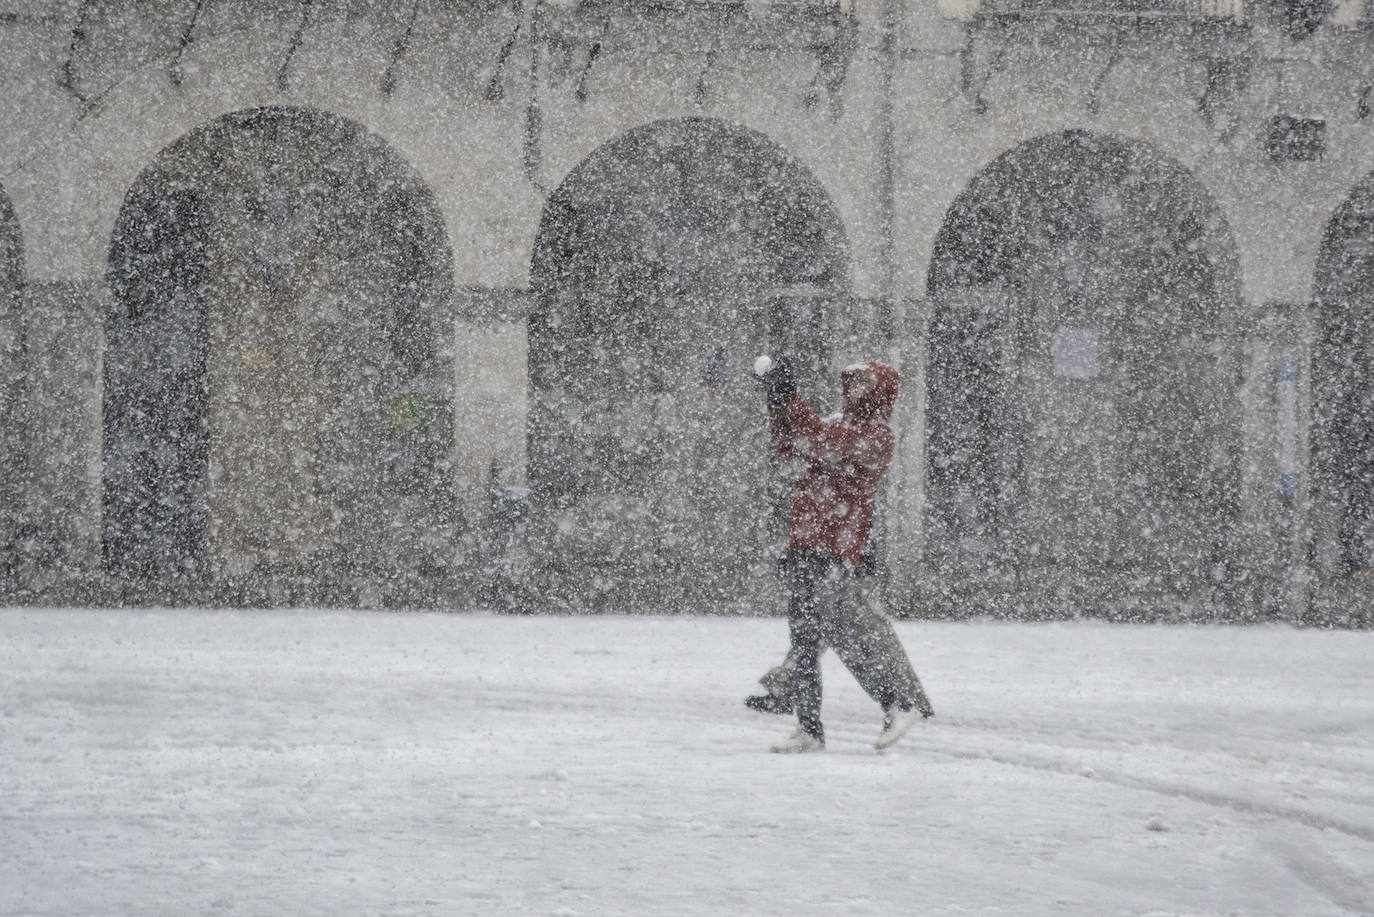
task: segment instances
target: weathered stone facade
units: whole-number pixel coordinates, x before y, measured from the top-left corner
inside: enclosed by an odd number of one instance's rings
[[[861,356],[892,360],[905,374],[899,450],[883,502],[882,544],[894,612],[1361,620],[1374,535],[1374,467],[1363,469],[1374,270],[1374,22],[1362,3],[1102,0],[554,2],[88,2],[0,3],[6,125],[0,137],[0,281],[4,286],[3,518],[7,601],[467,605],[500,570],[539,607],[738,610],[770,601],[767,565],[783,471],[766,467],[747,361],[758,348],[793,349],[818,397],[839,367]],[[514,566],[492,548],[492,469],[502,485],[530,486],[529,557]]]

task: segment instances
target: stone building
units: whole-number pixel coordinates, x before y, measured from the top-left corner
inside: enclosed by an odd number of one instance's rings
[[[901,368],[900,439],[875,538],[891,608],[898,613],[1366,621],[1374,584],[1374,332],[1374,15],[1361,0],[853,0],[412,0],[243,4],[212,0],[0,2],[5,128],[0,135],[0,284],[5,292],[0,513],[6,602],[465,606],[491,600],[536,609],[761,610],[776,601],[770,568],[789,471],[768,459],[749,363],[756,352],[793,353],[812,398],[832,407],[838,367],[874,356]]]

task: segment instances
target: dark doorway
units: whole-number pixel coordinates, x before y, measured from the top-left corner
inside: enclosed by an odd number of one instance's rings
[[[0,313],[6,317],[0,343],[7,355],[0,363],[3,368],[4,390],[0,402],[0,495],[0,545],[4,546],[5,555],[0,570],[13,570],[18,562],[23,543],[34,537],[23,507],[24,489],[30,450],[25,444],[28,401],[26,391],[28,376],[25,318],[21,312],[24,277],[23,246],[21,228],[7,193],[0,186]]]
[[[115,303],[108,322],[105,416],[105,559],[110,571],[138,580],[193,570],[208,574],[231,602],[372,601],[354,592],[411,599],[430,582],[441,587],[457,556],[453,471],[453,370],[446,347],[452,281],[449,246],[433,196],[411,167],[382,140],[355,123],[320,111],[266,107],[225,116],[198,129],[164,151],[129,191],[110,246],[110,281]]]
[[[23,252],[22,237],[18,221],[8,196],[0,186],[0,289],[11,291],[17,290],[23,283]]]
[[[1321,516],[1333,517],[1339,560],[1336,566],[1340,575],[1365,576],[1374,570],[1374,175],[1363,181],[1331,218],[1320,250],[1315,277],[1318,311],[1317,347],[1313,362],[1314,400],[1314,463],[1319,487],[1317,497]]]
[[[717,121],[685,119],[652,123],[601,147],[570,174],[547,204],[533,254],[532,278],[536,299],[529,330],[530,415],[529,463],[534,529],[549,571],[581,599],[625,587],[671,612],[684,603],[738,606],[769,573],[760,571],[776,532],[777,468],[769,466],[760,394],[748,375],[754,354],[789,350],[805,367],[805,386],[816,394],[829,357],[827,314],[847,285],[847,248],[835,209],[814,178],[782,149],[758,133]]]
[[[1000,579],[1016,588],[1089,585],[1098,595],[1128,581],[1137,590],[1191,593],[1225,577],[1229,537],[1237,513],[1238,353],[1229,336],[1238,297],[1238,261],[1229,229],[1216,206],[1184,168],[1137,143],[1072,131],[1032,140],[992,162],[954,202],[938,235],[928,283],[933,306],[928,355],[927,524],[928,557],[945,576]]]
[[[103,559],[108,572],[137,580],[199,575],[203,567],[207,542],[208,423],[206,413],[208,340],[206,294],[208,275],[208,226],[199,197],[189,191],[143,187],[131,194],[121,211],[110,249],[109,281],[116,305],[105,322],[103,442]]]

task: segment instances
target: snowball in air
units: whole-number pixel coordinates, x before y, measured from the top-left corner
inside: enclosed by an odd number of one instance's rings
[[[759,376],[763,376],[772,368],[773,362],[769,356],[765,355],[761,355],[755,360],[753,370],[755,375]]]

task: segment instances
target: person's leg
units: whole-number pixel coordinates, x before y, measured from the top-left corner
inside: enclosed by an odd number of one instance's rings
[[[790,714],[795,712],[795,657],[789,643],[789,650],[781,663],[767,671],[759,680],[767,693],[747,696],[745,702],[750,708],[764,713],[781,714]]]
[[[886,710],[916,708],[925,717],[933,715],[933,708],[890,619],[877,608],[865,584],[860,580],[856,588],[857,597],[853,618],[853,639],[835,647],[842,661],[864,690]]]
[[[768,691],[773,694],[784,697],[791,697],[794,690],[795,666],[795,659],[789,642],[788,650],[783,660],[776,666],[770,669],[759,679],[759,683]]]
[[[795,677],[796,658],[789,635],[788,649],[781,663],[771,668],[758,679],[766,693],[748,696],[745,700],[745,705],[760,712],[775,714],[793,714],[796,708]],[[778,560],[776,568],[783,595],[789,602],[794,591],[792,571],[797,563],[793,558],[794,551],[788,550]],[[823,644],[818,653],[822,656],[825,648]]]
[[[819,615],[817,590],[823,575],[823,558],[811,551],[793,550],[788,555],[789,625],[791,651],[794,661],[793,674],[794,694],[799,724],[803,731],[820,741],[825,741],[821,718],[821,681],[820,658],[822,634],[822,621]]]
[[[823,636],[836,650],[841,660],[859,684],[871,698],[886,708],[898,701],[897,679],[893,672],[892,658],[879,650],[879,643],[868,633],[873,627],[882,628],[884,622],[875,622],[862,604],[856,601],[852,568],[839,557],[834,557],[816,603],[822,608]],[[892,640],[897,641],[893,631]]]
[[[917,707],[914,699],[899,697],[894,671],[899,660],[910,666],[889,621],[883,629],[891,633],[891,641],[900,657],[892,656],[870,641],[866,642],[858,629],[852,585],[852,570],[846,562],[836,558],[818,591],[817,601],[825,638],[834,646],[863,688],[884,710],[883,726],[874,744],[879,749],[886,748],[900,739],[923,714]]]

